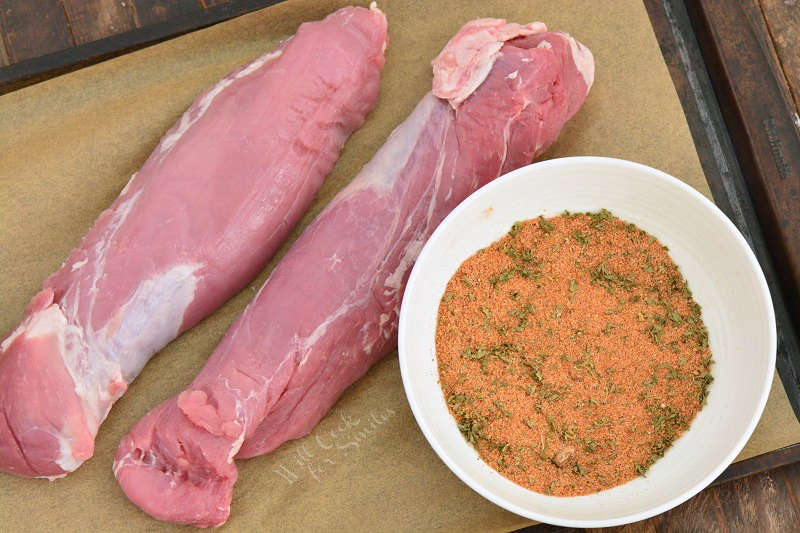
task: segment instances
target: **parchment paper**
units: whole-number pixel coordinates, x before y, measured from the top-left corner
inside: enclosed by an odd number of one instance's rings
[[[30,297],[37,292],[44,277],[54,271],[194,97],[233,68],[274,47],[304,20],[319,19],[345,1],[295,0],[0,97],[0,336],[15,328]],[[476,17],[503,17],[516,22],[539,20],[576,36],[594,51],[597,64],[596,82],[585,104],[544,158],[574,155],[606,155],[638,161],[666,171],[710,195],[685,120],[643,5],[635,0],[582,1],[508,0],[423,2],[384,0],[380,6],[389,17],[390,41],[380,103],[363,128],[353,136],[302,226],[355,174],[431,86],[430,61],[464,22]],[[416,425],[405,400],[395,353],[349,390],[311,436],[285,445],[268,456],[239,462],[240,475],[226,531],[337,529],[354,530],[509,530],[529,523],[491,504],[458,480],[434,454]],[[116,484],[110,467],[118,441],[134,422],[157,403],[183,389],[200,368],[233,319],[253,296],[277,259],[252,284],[205,321],[167,347],[148,366],[112,410],[97,439],[95,457],[65,479],[52,482],[0,475],[0,531],[162,531],[173,527],[156,522],[128,502]],[[779,380],[775,380],[765,415],[740,459],[800,441],[800,430]]]

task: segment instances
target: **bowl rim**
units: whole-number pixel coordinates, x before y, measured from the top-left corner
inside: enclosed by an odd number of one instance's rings
[[[749,244],[738,229],[718,206],[688,184],[662,171],[640,163],[617,158],[594,156],[574,156],[554,159],[533,163],[507,173],[478,189],[456,206],[441,222],[425,243],[413,267],[406,286],[399,316],[398,337],[398,349],[399,363],[404,390],[416,422],[429,444],[440,458],[461,481],[485,498],[499,506],[518,515],[541,522],[567,527],[605,527],[622,525],[646,519],[662,513],[683,503],[704,489],[729,466],[747,443],[763,413],[770,391],[775,369],[777,345],[777,335],[774,310],[771,295],[764,274]],[[542,169],[576,164],[614,166],[621,168],[633,169],[643,176],[668,184],[695,200],[712,216],[720,220],[742,250],[758,281],[762,296],[767,304],[769,330],[768,335],[769,369],[761,385],[761,393],[752,418],[728,455],[700,481],[679,495],[661,504],[642,511],[608,519],[566,519],[530,510],[515,504],[496,494],[468,476],[435,438],[433,431],[421,416],[423,409],[412,392],[410,385],[411,373],[405,341],[410,329],[409,323],[412,305],[405,303],[420,274],[417,267],[434,249],[432,243],[467,207],[488,193],[523,174]]]

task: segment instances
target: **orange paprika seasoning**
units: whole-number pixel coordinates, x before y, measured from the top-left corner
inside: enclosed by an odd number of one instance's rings
[[[486,463],[516,484],[541,493],[568,496],[591,493],[622,484],[646,472],[682,434],[705,403],[711,381],[711,355],[700,309],[667,249],[647,233],[604,210],[594,213],[570,213],[515,223],[506,236],[466,260],[450,280],[439,305],[436,346],[441,388],[460,430]]]

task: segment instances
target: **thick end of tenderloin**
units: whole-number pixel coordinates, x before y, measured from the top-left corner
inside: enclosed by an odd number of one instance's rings
[[[86,415],[83,403],[66,363],[78,351],[83,351],[78,328],[69,324],[58,305],[53,303],[53,290],[44,290],[35,296],[28,306],[25,320],[0,345],[0,471],[27,477],[60,477],[74,470],[93,454],[96,422]]]
[[[564,68],[565,75],[570,76],[572,71],[580,75],[586,90],[583,96],[587,94],[593,82],[594,76],[594,61],[590,50],[567,34],[559,32],[548,32],[546,25],[540,22],[534,22],[524,25],[513,23],[507,23],[505,19],[478,19],[466,23],[433,61],[433,95],[448,101],[455,109],[480,87],[489,74],[495,62],[502,53],[505,43],[515,47],[528,49],[537,47],[551,50],[554,55],[560,58],[568,58],[572,63],[571,68]],[[580,107],[581,100],[574,108],[570,115]]]
[[[506,45],[524,49],[543,49],[548,51],[562,62],[560,80],[562,90],[566,90],[567,97],[567,113],[569,118],[575,114],[582,105],[594,82],[595,66],[593,54],[587,47],[568,34],[561,32],[544,32],[521,37],[512,40]],[[578,90],[581,86],[585,90]]]
[[[238,477],[231,450],[244,438],[242,427],[231,428],[230,435],[223,433],[216,435],[198,426],[196,422],[203,423],[204,409],[214,411],[203,399],[199,401],[183,394],[177,398],[169,399],[151,411],[136,424],[120,443],[113,466],[114,474],[127,497],[144,511],[159,520],[202,527],[221,525],[227,520],[230,510],[233,485]],[[199,415],[195,423],[186,416],[184,410]],[[243,437],[234,436],[233,428]]]

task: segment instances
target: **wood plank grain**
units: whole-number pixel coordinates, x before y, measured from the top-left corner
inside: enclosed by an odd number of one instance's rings
[[[4,32],[2,28],[2,19],[0,16],[0,66],[5,66],[10,64],[6,49],[5,38]]]
[[[789,86],[796,108],[800,112],[800,0],[758,0],[763,15],[783,71]]]
[[[133,10],[129,0],[62,0],[76,45],[91,42],[112,35],[133,29],[135,25]]]
[[[137,27],[143,27],[162,22],[195,12],[202,11],[204,7],[201,0],[130,0],[133,6],[135,19]]]
[[[201,8],[198,0],[184,0],[189,3],[180,8],[185,13],[172,16],[167,20],[152,23],[124,33],[114,35],[89,43],[77,45],[45,56],[32,58],[0,69],[0,95],[52,77],[67,72],[156,43],[162,40],[205,27],[253,11],[273,5],[283,0],[237,0],[206,9]],[[147,6],[164,7],[164,1],[136,0],[135,9]],[[141,10],[134,16],[138,26],[142,14]],[[159,12],[156,8],[154,16],[160,17]]]
[[[792,502],[796,514],[800,517],[800,463],[795,463],[775,471],[775,478],[781,480]]]
[[[686,532],[729,533],[730,529],[719,498],[717,488],[709,488],[681,505],[653,518],[627,526],[632,531],[642,532],[653,530],[660,532]]]
[[[0,15],[6,40],[8,59],[11,64],[68,48],[74,43],[63,7],[58,0],[38,0],[34,1],[0,0]]]
[[[800,523],[789,494],[778,473],[774,472],[767,472],[747,478],[733,481],[720,486],[716,489],[727,527],[731,531],[767,531],[771,532],[796,531],[800,528]]]
[[[763,17],[755,2],[729,2],[722,0],[697,0],[687,3],[715,89],[761,221],[796,329],[800,329],[800,136],[796,123],[795,107],[773,49]]]

